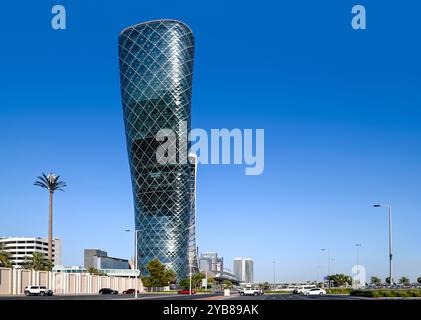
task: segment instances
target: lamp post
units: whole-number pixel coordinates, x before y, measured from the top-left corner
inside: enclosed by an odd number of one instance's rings
[[[392,212],[391,205],[374,204],[373,207],[377,208],[382,207],[388,208],[389,214],[389,284],[391,287],[393,283],[392,270]]]
[[[362,245],[358,243],[356,244],[355,244],[357,252],[357,269],[358,283],[358,287],[360,284],[360,280],[359,265],[359,249]]]
[[[192,255],[194,255],[190,252],[190,248],[188,252],[189,266],[189,295],[193,294],[192,293]],[[186,228],[186,231],[196,226],[194,225],[196,224],[192,224],[192,225]]]
[[[275,291],[276,287],[276,261],[273,261],[273,288]]]
[[[135,279],[135,297],[137,300],[138,296],[138,271],[139,273],[138,266],[138,261],[137,248],[137,244],[138,232],[141,230],[134,230],[135,242],[135,248],[134,253],[135,255],[135,259],[134,264],[135,262],[135,268],[134,268],[136,272]],[[126,230],[126,232],[131,232],[130,228]]]
[[[318,270],[317,273],[317,278],[318,278],[320,279],[321,277],[322,283],[324,282],[323,271],[320,271],[321,267],[322,266],[318,265],[316,266]]]
[[[327,278],[328,282],[328,286],[330,289],[330,281],[329,277],[331,272],[331,262],[330,253],[330,249],[327,249],[323,248],[320,250],[325,251],[326,251],[328,255],[328,276],[327,274],[328,280]]]

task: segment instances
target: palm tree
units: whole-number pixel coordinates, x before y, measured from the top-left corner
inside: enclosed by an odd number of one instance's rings
[[[404,276],[399,279],[399,284],[404,285],[402,286],[406,286],[410,284],[410,279]]]
[[[2,243],[0,243],[0,266],[5,267],[11,267],[10,254],[8,252],[4,251],[4,247]]]
[[[49,260],[45,259],[45,255],[43,253],[39,252],[34,252],[25,265],[25,268],[30,269],[32,269],[36,271],[51,271],[52,267],[51,263]]]
[[[381,279],[375,276],[372,276],[370,281],[372,285],[373,285],[377,286],[381,284]]]
[[[37,181],[33,184],[49,190],[49,216],[48,239],[48,259],[52,264],[52,226],[53,204],[53,196],[54,192],[58,190],[63,191],[66,186],[65,182],[59,180],[60,176],[53,173],[48,174],[48,176],[43,173],[42,172],[42,176],[37,177]]]

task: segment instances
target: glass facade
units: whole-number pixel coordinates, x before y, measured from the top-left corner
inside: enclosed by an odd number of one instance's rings
[[[150,260],[157,258],[176,272],[178,280],[187,277],[189,266],[189,248],[191,236],[192,204],[192,166],[188,163],[159,164],[156,159],[156,151],[160,144],[155,138],[160,129],[171,129],[179,138],[185,131],[190,132],[191,122],[191,107],[194,40],[191,30],[183,23],[173,20],[160,20],[138,24],[125,29],[121,32],[119,40],[120,81],[127,146],[134,198],[135,224],[137,239],[137,249],[138,267],[142,275],[147,275],[145,267]],[[182,148],[190,149],[190,142]],[[181,147],[181,143],[177,142],[177,150]]]

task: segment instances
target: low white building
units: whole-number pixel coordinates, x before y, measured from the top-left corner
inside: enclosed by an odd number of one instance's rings
[[[48,255],[48,238],[32,237],[0,237],[0,242],[3,247],[3,251],[10,253],[10,260],[14,268],[22,268],[25,264],[32,256],[33,252],[39,252],[45,255],[46,259]],[[53,265],[61,265],[61,240],[58,238],[54,238],[52,244],[52,251]]]

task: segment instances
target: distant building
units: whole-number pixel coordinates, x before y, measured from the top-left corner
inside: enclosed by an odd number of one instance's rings
[[[254,262],[252,259],[248,258],[244,259],[243,260],[243,270],[244,282],[249,283],[253,283],[254,281]]]
[[[223,271],[223,257],[218,257],[217,253],[215,252],[205,252],[200,255],[199,262],[199,267],[200,271],[205,272],[210,272],[215,273]]]
[[[107,256],[107,252],[97,249],[85,249],[84,252],[84,267],[86,268],[93,267],[97,268],[94,266],[96,265],[95,261],[95,257],[102,256]]]
[[[242,266],[243,262],[242,258],[234,258],[233,263],[233,272],[236,277],[241,280],[243,279],[243,268]]]
[[[254,281],[254,261],[250,258],[235,258],[233,261],[233,272],[235,276],[243,282],[248,283],[253,283]]]
[[[46,259],[48,254],[48,238],[32,237],[0,237],[0,242],[3,246],[4,250],[10,254],[10,260],[14,268],[22,268],[29,260],[34,252],[38,252],[44,254]],[[52,255],[53,265],[57,265],[61,264],[61,240],[57,238],[54,238],[52,244]]]
[[[130,269],[129,262],[127,259],[116,258],[114,257],[109,257],[106,251],[101,250],[97,249],[84,249],[84,268],[89,269],[87,268],[106,269]]]
[[[221,283],[225,280],[228,280],[236,284],[240,283],[240,279],[232,273],[231,270],[224,268],[224,261],[223,257],[218,256],[217,252],[205,252],[200,254],[199,259],[199,268],[200,272],[207,274],[208,277],[213,277],[214,280]]]
[[[101,273],[105,274],[109,276],[128,277],[133,277],[140,274],[138,270],[128,269],[98,269],[99,273]],[[80,266],[64,266],[58,265],[53,267],[53,272],[70,273],[82,274],[83,273],[88,273],[88,269]]]

